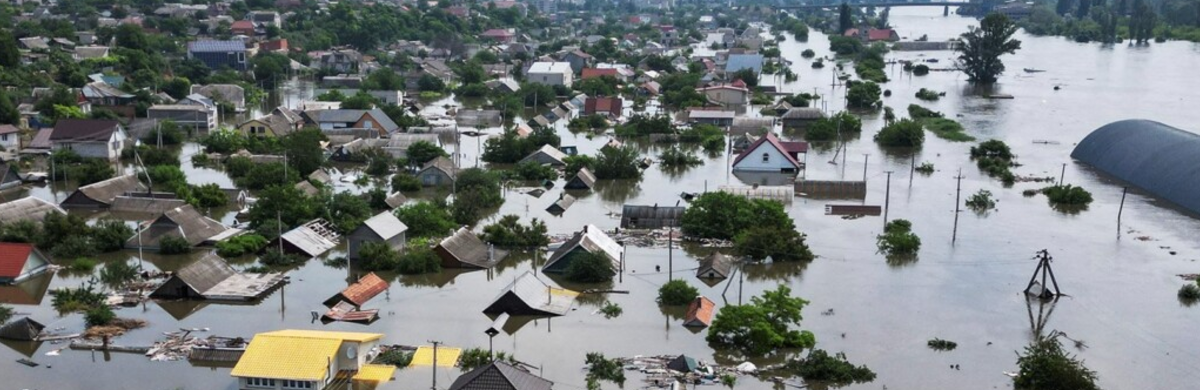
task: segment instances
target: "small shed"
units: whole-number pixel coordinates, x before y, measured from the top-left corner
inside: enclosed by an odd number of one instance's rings
[[[203,215],[196,210],[193,206],[185,204],[183,206],[168,210],[149,224],[144,226],[137,234],[127,240],[125,244],[126,248],[160,249],[162,239],[169,237],[178,237],[184,239],[193,247],[199,245],[211,238],[225,232],[229,228],[219,222]]]
[[[396,209],[400,207],[407,202],[407,198],[402,192],[396,192],[389,195],[385,200],[385,202],[390,209]]]
[[[518,162],[519,165],[521,163],[532,162],[543,165],[562,166],[566,165],[564,160],[569,156],[552,145],[547,144],[542,146],[539,150],[535,151]]]
[[[500,314],[505,313],[511,316],[558,316],[565,315],[570,309],[578,293],[573,291],[552,286],[541,280],[530,271],[527,271],[507,286],[501,292],[483,312],[487,314]]]
[[[361,308],[365,303],[379,294],[387,290],[389,283],[372,272],[364,276],[337,294],[336,294],[322,303],[327,307],[332,308],[340,302],[346,302],[352,305],[356,309]]]
[[[553,382],[537,376],[502,361],[494,361],[487,365],[477,368],[458,377],[451,385],[449,390],[551,390]]]
[[[311,197],[316,196],[320,194],[320,189],[308,181],[300,181],[293,186],[299,190],[307,196]]]
[[[456,180],[457,168],[453,161],[448,158],[443,156],[439,156],[425,164],[423,168],[417,173],[417,177],[424,187],[432,187],[449,186]]]
[[[46,326],[27,317],[24,317],[0,326],[0,339],[23,341],[32,341],[36,340]]]
[[[624,249],[619,244],[597,227],[593,225],[585,225],[582,231],[578,232],[569,240],[561,245],[551,256],[543,267],[543,272],[563,274],[571,263],[577,258],[579,254],[584,252],[603,256],[611,261],[613,269],[619,269]]]
[[[120,176],[78,188],[60,204],[64,208],[84,208],[99,209],[108,208],[117,197],[132,192],[141,192],[147,190],[146,186],[141,183],[133,173],[128,175]]]
[[[722,280],[730,276],[733,268],[734,262],[732,258],[719,252],[715,252],[700,260],[696,273],[697,278],[704,279],[711,279]]]
[[[715,309],[715,303],[704,296],[699,296],[689,304],[688,310],[685,316],[683,326],[691,328],[705,328],[711,325],[711,323]]]
[[[556,216],[561,216],[567,209],[571,207],[575,201],[575,197],[565,193],[562,193],[557,201],[556,201],[545,210],[549,213]]]
[[[681,218],[686,208],[682,206],[660,206],[656,205],[624,205],[621,217],[621,228],[626,229],[659,229],[669,227],[679,227]]]
[[[312,258],[320,255],[336,246],[339,240],[339,236],[332,228],[328,222],[322,219],[316,219],[284,233],[269,243],[265,248],[278,248],[282,240],[283,253],[302,255]]]
[[[225,301],[250,301],[261,297],[286,280],[282,273],[240,274],[214,253],[208,253],[193,263],[175,272],[151,293],[151,298],[174,299],[199,299]]]
[[[32,244],[24,243],[14,243],[0,242],[0,284],[16,284],[46,271],[49,267],[50,263],[48,258]]]
[[[587,168],[583,167],[569,180],[565,184],[564,188],[570,190],[591,190],[594,186],[597,180],[594,174]]]
[[[406,232],[408,227],[402,222],[390,211],[384,211],[364,221],[363,224],[347,235],[348,243],[348,252],[347,257],[352,260],[359,260],[359,252],[364,244],[368,242],[384,242],[392,249],[399,250],[404,247],[406,240]]]
[[[440,257],[442,268],[480,268],[484,269],[493,267],[506,257],[508,252],[496,249],[492,246],[483,242],[472,232],[466,227],[462,227],[452,235],[444,239],[434,248],[434,252]]]
[[[699,368],[698,362],[693,358],[685,355],[681,355],[667,363],[667,367],[668,369],[683,373],[690,373]]]

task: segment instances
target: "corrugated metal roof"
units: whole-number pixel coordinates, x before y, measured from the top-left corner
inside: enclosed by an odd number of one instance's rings
[[[436,362],[438,367],[454,367],[457,363],[462,351],[460,348],[444,347],[438,347],[436,353],[437,360]],[[434,348],[430,346],[420,346],[414,354],[410,362],[410,366],[432,366],[434,363]]]
[[[20,274],[32,252],[35,250],[33,244],[0,242],[0,277],[11,278],[17,278]]]
[[[503,290],[483,312],[488,313],[503,313],[508,308],[496,307],[497,302],[511,294],[530,308],[548,315],[565,315],[570,309],[578,293],[570,290],[553,287],[540,279],[530,271],[526,272],[518,277]]]
[[[245,44],[241,41],[235,40],[224,41],[214,40],[199,40],[188,43],[188,50],[193,53],[202,52],[241,52],[246,50]]]
[[[61,207],[37,197],[27,196],[27,197],[4,203],[0,203],[0,220],[9,223],[20,221],[30,221],[38,223],[42,222],[47,214],[55,213],[60,214],[67,214]]]
[[[139,181],[135,175],[131,174],[120,176],[78,188],[77,191],[89,198],[95,201],[106,204],[110,204],[119,196],[129,192],[143,191],[147,188]]]
[[[365,364],[359,367],[359,371],[351,378],[355,381],[384,382],[391,379],[396,369],[396,366],[390,365]]]
[[[566,163],[562,161],[568,157],[564,152],[553,146],[545,143],[539,150],[533,152],[518,162],[521,163],[531,161],[537,161],[539,155],[547,157],[552,160],[554,165],[562,165]]]
[[[732,258],[719,252],[715,252],[700,260],[699,265],[696,271],[697,276],[701,278],[708,278],[712,270],[717,279],[724,279],[730,275],[733,263]]]
[[[408,227],[393,214],[389,211],[384,211],[364,221],[364,226],[372,231],[384,240],[387,240],[407,231]]]
[[[1200,213],[1200,181],[1200,135],[1154,121],[1144,120],[1123,120],[1102,126],[1085,137],[1071,153],[1071,157],[1094,167],[1104,172],[1196,213]]]
[[[307,254],[311,257],[315,257],[331,249],[337,245],[338,239],[337,235],[324,226],[328,223],[321,219],[318,219],[307,223],[285,233],[278,238],[286,241]]]
[[[332,299],[326,301],[326,306],[331,306],[330,301],[343,298],[353,305],[359,307],[388,288],[389,283],[372,272],[364,276],[354,283],[349,286]]]
[[[452,235],[442,240],[438,245],[452,256],[454,260],[469,265],[481,268],[492,268],[507,256],[507,251],[491,248],[466,227],[462,227]]]
[[[620,266],[621,255],[623,251],[622,247],[615,241],[596,226],[590,224],[585,226],[583,230],[575,234],[572,239],[568,241],[561,246],[553,253],[551,257],[543,267],[543,269],[549,268],[555,263],[560,260],[577,247],[581,247],[590,253],[594,254],[603,255],[613,263],[614,269]]]
[[[257,334],[230,374],[236,377],[246,377],[318,381],[324,380],[328,374],[329,362],[337,358],[336,354],[343,340],[332,334],[325,337],[295,336],[278,332]]]
[[[221,258],[214,253],[209,252],[194,262],[175,272],[174,277],[178,278],[191,287],[198,293],[202,293],[214,287],[226,279],[236,274],[236,271]]]
[[[593,173],[588,168],[582,167],[573,178],[566,183],[564,188],[571,189],[589,189],[593,188],[597,179]]]
[[[522,370],[507,363],[496,361],[462,375],[454,381],[449,390],[550,390],[554,383]]]

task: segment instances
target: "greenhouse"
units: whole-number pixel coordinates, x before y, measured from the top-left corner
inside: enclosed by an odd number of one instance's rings
[[[1194,213],[1200,213],[1200,139],[1200,135],[1149,120],[1125,120],[1108,124],[1097,129],[1081,140],[1072,153],[1071,157],[1166,200],[1181,206]]]

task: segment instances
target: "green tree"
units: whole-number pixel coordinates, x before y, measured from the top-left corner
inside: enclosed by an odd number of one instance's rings
[[[1157,16],[1150,4],[1143,0],[1135,0],[1132,14],[1129,19],[1129,24],[1128,28],[1130,37],[1135,43],[1140,44],[1148,43],[1153,36]],[[1196,12],[1200,15],[1200,10]]]
[[[356,195],[346,192],[341,192],[332,196],[326,208],[326,220],[332,223],[337,231],[342,234],[346,234],[354,230],[364,221],[372,216],[372,210],[366,200]]]
[[[801,234],[793,229],[784,229],[777,227],[756,226],[745,230],[734,237],[734,249],[738,254],[755,259],[764,259],[769,257],[776,262],[803,261],[810,261],[815,257],[805,242],[805,235]]]
[[[847,3],[843,2],[839,8],[839,21],[837,35],[839,35],[852,28],[853,28],[853,22],[852,18],[851,7]]]
[[[805,128],[804,133],[805,139],[809,141],[828,141],[836,139],[839,133],[844,134],[856,134],[861,133],[862,127],[861,119],[845,110],[827,118],[820,118]]]
[[[624,146],[620,147],[612,147],[602,148],[594,164],[595,174],[598,179],[633,179],[640,178],[642,172],[638,166],[639,156],[637,150],[631,146]]]
[[[435,76],[428,74],[423,74],[418,80],[418,87],[420,91],[441,92],[446,89],[446,85],[443,80]]]
[[[405,79],[389,67],[383,67],[370,73],[363,81],[364,88],[370,90],[385,90],[389,91],[396,90],[405,90]]]
[[[685,211],[681,219],[681,231],[689,237],[731,240],[744,231],[756,226],[769,227],[785,230],[794,230],[794,223],[784,210],[782,204],[776,201],[756,199],[752,200],[739,196],[723,192],[708,192],[697,197]]]
[[[294,132],[286,136],[281,140],[281,144],[287,157],[287,162],[290,168],[295,170],[302,175],[306,175],[318,169],[324,161],[324,149],[320,143],[327,140],[323,133],[318,128],[305,128],[299,131]]]
[[[265,88],[274,88],[279,82],[288,80],[291,67],[291,60],[285,55],[277,53],[267,52],[261,52],[252,59],[253,72],[255,79],[263,83]]]
[[[1100,389],[1096,383],[1097,377],[1096,373],[1085,367],[1082,362],[1067,353],[1057,338],[1058,334],[1054,333],[1047,337],[1041,337],[1026,347],[1023,353],[1019,355],[1017,363],[1019,367],[1018,374],[1013,379],[1013,387],[1022,390],[1057,390],[1061,389],[1084,390],[1095,390]]]
[[[412,143],[408,148],[406,153],[409,164],[413,166],[422,166],[426,163],[438,157],[444,157],[448,156],[447,152],[441,147],[427,141],[422,140]]]
[[[391,248],[387,243],[381,242],[364,242],[358,252],[359,260],[359,265],[363,270],[374,271],[388,271],[395,270],[398,266],[400,262],[400,254]]]
[[[752,69],[746,68],[748,69],[742,69],[735,72],[731,75],[730,79],[735,80],[742,80],[748,87],[752,88],[757,86],[759,82],[759,75]]]
[[[721,308],[708,330],[706,341],[715,346],[740,350],[745,356],[760,356],[773,354],[784,348],[810,348],[815,345],[815,337],[810,331],[791,329],[799,326],[803,318],[801,311],[809,302],[801,298],[791,296],[791,288],[780,284],[776,289],[764,292],[762,296],[752,297],[750,303],[745,305],[727,305]]]
[[[854,82],[849,88],[846,96],[848,107],[855,108],[876,108],[880,105],[881,88],[875,82],[867,81]]]
[[[888,256],[911,256],[916,255],[919,250],[921,243],[920,237],[911,231],[912,223],[903,219],[898,219],[888,222],[884,229],[884,233],[877,237],[877,246],[880,252]]]
[[[958,64],[971,82],[989,84],[996,82],[999,75],[1006,69],[999,57],[1004,54],[1014,54],[1020,47],[1022,42],[1011,38],[1018,28],[1006,15],[998,13],[992,13],[983,18],[979,27],[971,27],[969,31],[961,35],[962,42],[957,49],[959,53]]]
[[[0,124],[17,124],[20,120],[20,113],[12,100],[4,89],[0,89]],[[4,39],[1,36],[0,39]]]
[[[6,29],[0,29],[0,67],[9,68],[14,68],[20,65],[20,54],[16,39],[11,32]]]
[[[544,223],[535,218],[531,220],[528,226],[521,224],[517,215],[505,215],[498,221],[484,227],[480,237],[483,241],[501,248],[509,249],[520,248],[539,248],[550,244],[550,240],[547,234],[547,228]]]
[[[610,282],[616,274],[612,261],[603,255],[586,252],[580,252],[572,255],[573,259],[565,271],[564,276],[567,280],[580,283],[595,283]]]
[[[658,302],[663,305],[673,306],[688,305],[699,296],[699,291],[682,279],[672,279],[660,287],[658,294]]]
[[[396,216],[408,227],[407,236],[413,238],[446,236],[458,227],[445,207],[429,202],[422,201],[398,208],[395,212]]]
[[[290,185],[278,185],[269,187],[258,193],[258,199],[250,209],[249,216],[251,227],[265,237],[275,237],[278,233],[278,229],[285,231],[293,227],[312,220],[324,214],[323,205],[319,200],[307,196],[301,191]],[[275,224],[277,216],[283,226]]]
[[[919,147],[923,144],[924,136],[924,131],[922,123],[906,118],[885,126],[881,131],[874,136],[875,141],[883,146],[894,147]]]

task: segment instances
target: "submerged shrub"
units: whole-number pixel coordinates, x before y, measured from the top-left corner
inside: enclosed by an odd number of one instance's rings
[[[686,282],[680,279],[673,279],[660,287],[658,299],[659,303],[663,305],[674,306],[685,305],[689,304],[699,296],[699,292],[695,287],[691,286]]]

